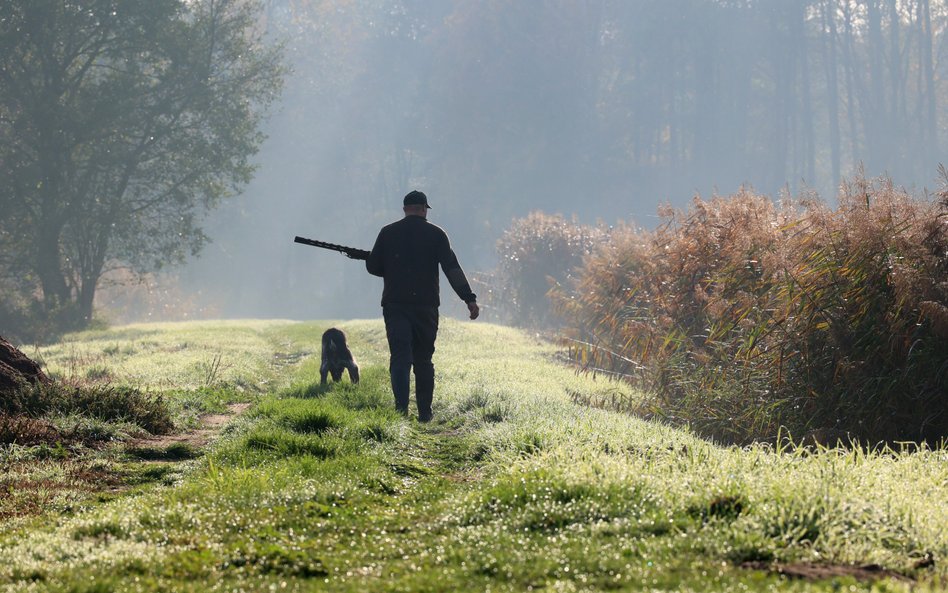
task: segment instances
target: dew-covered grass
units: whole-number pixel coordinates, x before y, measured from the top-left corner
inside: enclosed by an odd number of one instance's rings
[[[115,329],[86,331],[67,335],[58,344],[24,349],[27,354],[42,362],[52,377],[107,381],[156,391],[227,387],[240,391],[259,391],[282,385],[281,368],[286,361],[296,362],[300,353],[312,351],[314,345],[293,342],[293,330],[280,335],[279,329],[292,324],[286,321],[269,320],[265,321],[229,321],[134,324]]]
[[[46,512],[71,512],[95,503],[105,492],[126,493],[145,483],[164,481],[166,472],[137,470],[134,459],[175,460],[199,456],[199,452],[145,444],[132,446],[132,455],[122,455],[125,443],[150,436],[198,429],[203,415],[226,413],[230,403],[255,401],[262,393],[288,385],[301,361],[315,350],[312,340],[297,340],[293,337],[320,332],[311,325],[278,321],[249,321],[175,324],[143,324],[67,335],[60,343],[42,347],[24,347],[25,351],[43,364],[51,376],[64,381],[50,388],[24,390],[3,401],[3,444],[0,448],[0,468],[5,496],[0,495],[0,518],[8,525],[22,523]]]
[[[387,384],[385,335],[380,320],[342,322],[363,372],[361,384],[318,385],[318,342],[326,323],[300,324],[261,322],[208,326],[215,337],[200,343],[201,325],[147,326],[167,345],[180,330],[191,344],[253,342],[249,352],[230,351],[269,378],[250,410],[232,422],[204,455],[191,455],[135,492],[24,523],[10,523],[0,534],[0,588],[11,591],[294,591],[939,591],[948,583],[948,451],[940,450],[862,451],[719,447],[684,431],[576,403],[610,396],[639,397],[625,385],[575,374],[555,361],[555,348],[515,329],[443,319],[436,357],[435,421],[424,425],[394,412]],[[915,585],[891,579],[862,582],[843,576],[821,581],[790,580],[759,569],[763,566],[801,562],[823,565],[876,565],[918,581]],[[122,329],[90,339],[123,344],[143,337]]]

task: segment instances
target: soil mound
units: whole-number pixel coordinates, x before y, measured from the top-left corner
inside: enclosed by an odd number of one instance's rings
[[[47,385],[52,383],[51,379],[43,372],[39,365],[5,339],[0,336],[0,395],[19,388],[25,384],[35,385],[40,384]]]

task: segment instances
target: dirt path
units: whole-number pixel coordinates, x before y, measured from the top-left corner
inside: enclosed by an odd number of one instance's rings
[[[202,417],[200,426],[191,430],[181,433],[169,435],[164,435],[132,440],[127,443],[127,447],[131,449],[137,448],[166,449],[177,444],[183,444],[195,449],[203,447],[219,434],[225,425],[234,418],[245,411],[250,407],[251,403],[236,403],[227,405],[228,411],[222,414],[213,414]]]

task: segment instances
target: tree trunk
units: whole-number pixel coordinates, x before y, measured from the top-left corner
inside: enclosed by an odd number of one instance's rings
[[[871,88],[870,109],[863,113],[868,152],[870,175],[881,174],[885,168],[884,154],[891,148],[891,139],[889,133],[889,115],[886,107],[885,92],[883,55],[884,43],[881,23],[880,0],[866,0],[867,9],[868,42]]]
[[[98,280],[101,275],[101,265],[100,268],[88,276],[84,276],[81,283],[77,300],[77,321],[83,326],[87,324],[92,320],[94,299]]]
[[[834,192],[838,191],[841,174],[839,109],[838,77],[837,66],[837,32],[835,6],[835,0],[830,0],[823,4],[823,18],[824,22],[823,39],[823,45],[824,63],[826,68],[827,86],[828,91],[827,102],[829,125],[832,187]]]
[[[807,43],[806,2],[799,5],[797,14],[793,17],[796,41],[794,45],[798,46],[798,54],[800,73],[801,98],[802,106],[801,112],[802,138],[802,163],[805,182],[814,188],[816,181],[816,146],[813,119],[812,93],[809,69],[809,49]]]
[[[695,114],[693,128],[694,137],[691,149],[693,170],[705,175],[716,168],[717,161],[715,152],[718,147],[716,129],[721,110],[717,104],[719,94],[715,79],[717,46],[712,41],[710,31],[704,31],[694,36],[692,49],[694,68],[694,104]]]
[[[858,73],[854,47],[853,21],[854,17],[848,1],[842,3],[844,17],[845,43],[843,43],[843,60],[846,83],[846,112],[849,129],[849,138],[851,158],[854,166],[864,160],[864,156],[860,148],[860,129],[857,123],[857,95],[862,96],[863,85]],[[864,111],[865,101],[861,101],[860,105]]]
[[[795,55],[792,55],[792,47],[788,48],[787,34],[783,28],[787,14],[781,11],[776,13],[769,24],[772,37],[776,42],[770,57],[775,81],[773,133],[771,160],[772,167],[770,184],[768,190],[775,192],[787,182],[787,163],[789,155],[789,144],[792,131],[791,123],[792,119],[794,81],[796,76],[795,69]]]
[[[906,109],[906,97],[907,71],[903,70],[901,45],[900,16],[896,0],[888,0],[889,28],[889,75],[888,86],[890,90],[888,126],[889,138],[893,141],[895,150],[889,152],[889,170],[892,175],[914,175],[918,169],[917,163],[913,163],[910,155],[905,152],[913,142]]]
[[[919,0],[919,16],[921,23],[921,32],[919,41],[920,47],[920,65],[923,73],[924,89],[920,91],[926,99],[925,103],[926,109],[924,116],[923,134],[926,153],[930,155],[936,153],[938,149],[938,143],[937,132],[938,128],[935,85],[934,80],[933,51],[933,41],[930,2],[929,0]]]
[[[34,243],[35,260],[34,268],[40,280],[44,305],[49,309],[53,309],[69,302],[71,294],[63,272],[60,251],[61,225],[47,223],[42,225],[37,234]]]

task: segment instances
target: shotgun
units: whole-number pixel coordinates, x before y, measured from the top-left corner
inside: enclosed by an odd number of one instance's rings
[[[321,241],[304,238],[296,235],[294,242],[339,252],[344,254],[351,259],[362,260],[366,260],[371,252],[364,250],[330,243]]]

